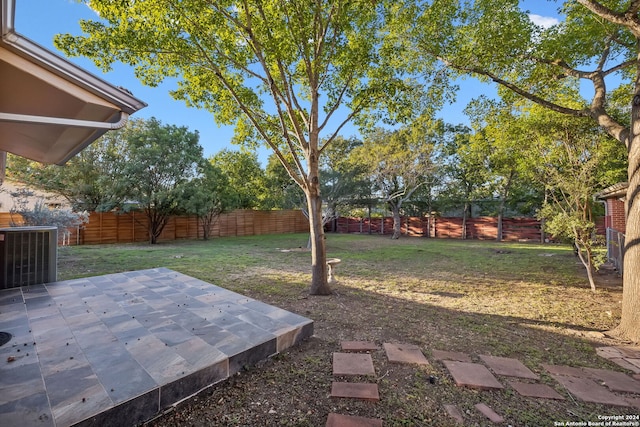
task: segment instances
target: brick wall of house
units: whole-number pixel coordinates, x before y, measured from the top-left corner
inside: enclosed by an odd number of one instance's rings
[[[626,229],[625,212],[624,202],[621,201],[616,198],[610,198],[606,200],[608,217],[607,218],[607,226],[615,230],[620,232],[625,233]]]

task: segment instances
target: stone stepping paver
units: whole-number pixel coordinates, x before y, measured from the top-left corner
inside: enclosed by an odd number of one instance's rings
[[[343,415],[332,413],[330,413],[327,420],[326,427],[382,427],[382,420],[362,417]]]
[[[337,352],[333,354],[333,375],[375,375],[375,371],[372,359],[370,354],[348,353],[341,353]]]
[[[380,400],[378,388],[377,384],[367,383],[356,383],[332,382],[331,397],[350,398],[360,399],[374,401],[378,401]]]
[[[640,393],[640,382],[623,373],[609,370],[590,368],[584,368],[584,370],[603,382],[605,386],[614,391],[618,391],[632,393]]]
[[[551,376],[562,385],[573,395],[582,401],[617,406],[631,406],[631,404],[621,397],[614,394],[594,381],[588,378],[584,378],[559,375],[551,373]]]
[[[452,376],[455,382],[459,386],[464,386],[472,388],[487,389],[504,389],[502,385],[485,366],[480,364],[454,361],[442,361]]]
[[[429,365],[429,363],[418,346],[409,344],[398,344],[384,343],[383,345],[389,361],[393,363],[404,363],[424,365]]]
[[[539,377],[525,366],[523,363],[516,359],[503,357],[499,357],[487,355],[479,355],[480,359],[492,369],[495,374],[499,375],[530,379],[538,379]]]
[[[452,351],[432,350],[433,357],[437,360],[449,360],[472,363],[471,357],[465,353]]]
[[[556,365],[542,364],[542,367],[551,374],[566,376],[585,378],[590,378],[591,374],[588,373],[582,369],[574,367],[562,365]]]
[[[626,399],[630,404],[631,406],[635,408],[640,409],[640,397],[636,397],[632,398],[626,398]]]
[[[444,407],[449,416],[455,420],[457,424],[464,424],[464,419],[462,414],[460,410],[455,405],[451,404],[445,404]]]
[[[533,383],[526,383],[518,381],[513,380],[509,380],[508,382],[510,386],[516,390],[520,395],[527,397],[543,398],[548,399],[564,400],[565,398],[561,395],[555,390],[549,386],[545,384]]]
[[[363,341],[341,341],[341,347],[342,351],[353,352],[370,351],[374,351],[380,349],[375,343]]]
[[[640,359],[617,358],[613,358],[608,360],[612,361],[611,362],[615,363],[621,367],[628,370],[632,371],[636,374],[640,374]]]
[[[498,414],[491,408],[485,404],[484,403],[480,403],[475,405],[476,409],[477,409],[490,420],[494,423],[502,423],[504,422],[504,418]]]
[[[600,356],[609,360],[612,362],[617,364],[623,368],[630,370],[636,374],[640,374],[640,347],[632,347],[613,346],[609,347],[602,347],[596,348],[596,353]]]

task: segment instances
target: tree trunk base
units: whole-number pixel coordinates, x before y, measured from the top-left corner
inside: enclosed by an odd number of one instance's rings
[[[328,286],[323,286],[318,289],[314,289],[310,290],[309,295],[314,296],[328,296],[333,294],[333,292],[329,286],[327,285]]]
[[[640,329],[630,330],[625,329],[619,326],[609,331],[605,331],[605,335],[616,340],[629,344],[640,344]]]

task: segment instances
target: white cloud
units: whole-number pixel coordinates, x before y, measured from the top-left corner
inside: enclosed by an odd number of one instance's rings
[[[535,24],[544,28],[548,28],[555,25],[559,24],[560,21],[556,18],[553,17],[543,16],[535,14],[529,14],[529,19]]]

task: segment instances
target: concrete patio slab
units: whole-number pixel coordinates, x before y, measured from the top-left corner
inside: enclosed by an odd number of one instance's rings
[[[582,401],[617,406],[631,406],[631,404],[623,398],[611,392],[591,379],[551,374],[552,377],[562,385],[574,396]]]
[[[503,389],[503,386],[485,366],[479,364],[454,361],[442,361],[452,376],[457,386],[464,386],[472,388],[485,389]]]
[[[550,399],[561,400],[565,400],[565,398],[552,388],[546,384],[532,383],[526,383],[518,381],[513,380],[509,380],[508,382],[510,386],[516,390],[519,394],[526,397],[530,397]]]
[[[429,365],[429,363],[418,346],[409,344],[400,344],[384,343],[383,346],[390,363],[402,363],[424,365]]]
[[[382,420],[362,417],[343,415],[332,413],[330,413],[327,420],[326,427],[382,427]]]
[[[487,355],[479,355],[480,358],[495,374],[500,375],[514,377],[529,379],[538,379],[539,377],[528,368],[524,364],[518,360],[513,358],[499,357]]]
[[[380,349],[375,343],[363,341],[341,341],[341,347],[342,351],[349,352],[355,352],[374,351]]]
[[[584,368],[584,370],[603,382],[605,386],[614,391],[617,391],[631,393],[640,393],[640,382],[623,373],[609,370],[590,368]]]
[[[375,371],[372,359],[370,354],[350,353],[341,353],[337,352],[333,354],[333,375],[375,375]]]
[[[378,401],[380,400],[378,387],[377,384],[369,383],[358,383],[332,382],[331,397],[347,398],[351,398],[374,401]]]
[[[449,360],[472,363],[471,357],[467,354],[460,352],[452,351],[432,350],[433,357],[437,360]]]
[[[0,292],[0,331],[10,332],[14,338],[0,348],[0,426],[115,426],[140,424],[178,401],[227,378],[247,366],[269,357],[313,334],[313,322],[309,319],[165,268],[157,268],[4,290]]]

